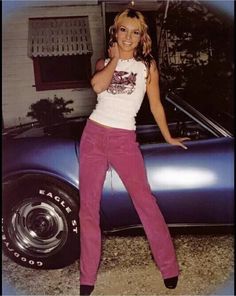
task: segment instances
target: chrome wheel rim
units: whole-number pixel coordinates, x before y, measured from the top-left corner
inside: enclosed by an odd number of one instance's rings
[[[10,219],[9,228],[9,234],[11,239],[17,246],[21,250],[28,255],[42,257],[46,257],[50,252],[52,254],[59,251],[62,248],[66,241],[68,236],[68,228],[66,219],[64,214],[58,206],[49,201],[35,201],[35,199],[30,199],[22,202],[16,207]]]

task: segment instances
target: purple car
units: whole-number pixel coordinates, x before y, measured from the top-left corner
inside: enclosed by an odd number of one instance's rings
[[[79,209],[79,185],[78,181],[79,167],[78,157],[79,151],[79,142],[86,120],[77,118],[68,120],[62,124],[45,127],[36,126],[26,128],[20,131],[14,130],[3,135],[3,247],[6,255],[22,266],[34,268],[57,268],[65,266],[71,263],[79,257],[79,236],[80,232],[78,215]],[[189,149],[185,150],[180,147],[165,143],[157,125],[153,123],[137,124],[137,137],[145,162],[149,184],[168,226],[209,226],[232,225],[234,220],[233,211],[234,205],[233,196],[234,186],[233,181],[234,141],[228,120],[221,120],[220,123],[206,116],[181,98],[182,96],[173,92],[169,92],[164,101],[170,131],[173,136],[187,136],[192,139],[185,142]],[[129,196],[121,180],[115,171],[110,166],[105,180],[101,203],[101,228],[105,232],[140,226],[140,221]]]

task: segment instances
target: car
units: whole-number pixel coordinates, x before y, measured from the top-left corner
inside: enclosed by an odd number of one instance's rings
[[[6,132],[3,136],[3,230],[2,242],[5,254],[19,265],[39,269],[59,268],[69,265],[79,257],[79,199],[79,142],[87,118],[69,118],[64,122],[44,127],[36,125]],[[188,150],[165,143],[158,127],[154,122],[147,122],[142,118],[137,125],[137,138],[145,163],[149,184],[158,204],[169,227],[180,226],[228,226],[234,224],[233,206],[234,186],[233,182],[234,142],[233,132],[223,125],[226,119],[220,123],[199,111],[184,99],[183,90],[177,89],[168,92],[163,103],[167,114],[169,128],[173,137],[186,136],[191,139],[185,142]],[[113,168],[109,167],[107,172],[102,195],[100,216],[101,220],[101,228],[104,233],[134,227],[139,227],[141,223],[130,198],[120,178]]]

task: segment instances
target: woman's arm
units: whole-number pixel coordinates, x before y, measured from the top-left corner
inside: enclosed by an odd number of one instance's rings
[[[119,51],[117,43],[113,43],[113,46],[109,48],[108,53],[109,51],[110,60],[106,67],[104,65],[104,60],[102,59],[98,60],[96,64],[95,70],[95,74],[93,76],[91,80],[91,84],[93,88],[94,91],[98,94],[107,89],[109,86],[111,82],[113,75],[119,59]]]
[[[155,61],[153,60],[151,64],[149,78],[148,76],[147,83],[147,93],[149,101],[151,111],[153,115],[155,120],[157,123],[164,138],[169,144],[181,146],[182,148],[187,149],[187,147],[181,143],[183,142],[182,141],[190,139],[186,137],[182,138],[172,138],[172,137],[169,131],[167,123],[164,109],[160,99],[159,80],[159,75],[157,67]]]

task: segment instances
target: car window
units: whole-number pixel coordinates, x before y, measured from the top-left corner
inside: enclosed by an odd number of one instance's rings
[[[189,103],[194,107],[196,108],[203,114],[215,121],[233,134],[234,132],[234,112],[232,104],[234,103],[230,102],[228,104],[220,102],[220,103],[211,95],[207,96],[210,98],[206,98],[206,94],[202,93],[201,94],[194,92],[194,90],[188,87],[185,88],[181,90],[180,89],[182,99]],[[199,101],[199,96],[203,97],[205,99],[200,100]],[[232,93],[231,96],[231,101],[233,100],[232,97]]]
[[[170,103],[165,101],[163,103],[167,119],[168,125],[170,132],[173,137],[190,137],[191,140],[201,140],[205,139],[214,138],[215,136],[201,125],[176,107]],[[137,136],[137,140],[141,145],[146,144],[160,143],[164,143],[165,141],[162,135],[158,126],[155,122],[146,124],[137,124],[137,130],[136,128]]]

